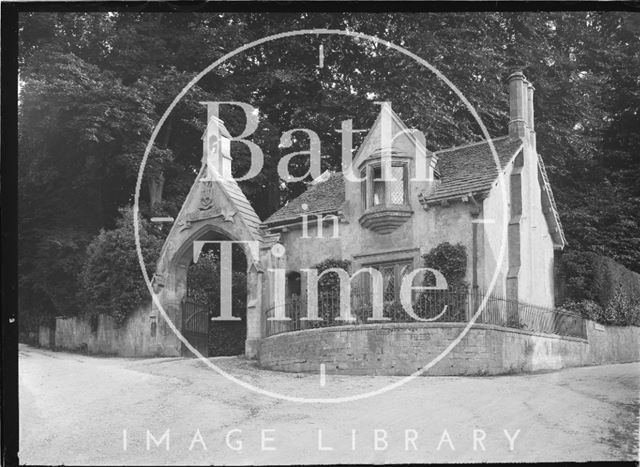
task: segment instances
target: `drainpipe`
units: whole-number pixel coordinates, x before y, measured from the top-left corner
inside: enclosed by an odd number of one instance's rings
[[[473,304],[473,314],[478,307],[478,221],[479,215],[481,211],[481,206],[471,192],[468,196],[472,203],[470,212],[472,219],[472,282]],[[467,320],[470,320],[471,315],[467,316]],[[472,311],[468,309],[468,314]]]

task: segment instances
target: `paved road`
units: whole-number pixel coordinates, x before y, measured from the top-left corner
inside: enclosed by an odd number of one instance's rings
[[[155,359],[98,358],[20,346],[20,462],[28,464],[216,464],[443,462],[638,460],[639,363],[570,369],[546,374],[493,377],[422,377],[374,398],[340,404],[304,404],[277,400],[251,392],[223,378],[196,359],[169,358]],[[392,377],[365,377],[327,376],[323,387],[319,375],[301,375],[263,371],[242,358],[220,358],[213,361],[240,379],[267,389],[298,396],[319,397],[354,394],[381,387],[399,379]]]

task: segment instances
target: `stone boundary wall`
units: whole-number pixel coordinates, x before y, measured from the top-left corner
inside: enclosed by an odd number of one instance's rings
[[[122,326],[118,327],[110,316],[99,315],[97,330],[92,331],[90,323],[85,319],[78,317],[56,317],[55,333],[50,333],[55,339],[45,337],[49,328],[41,327],[39,335],[39,344],[43,347],[50,347],[63,350],[79,351],[94,354],[113,355],[129,357],[180,356],[180,343],[177,338],[165,324],[163,319],[152,316],[149,310],[141,309],[131,315]]]
[[[380,323],[363,325],[332,327],[284,333],[263,339],[259,351],[259,363],[264,368],[281,371],[318,373],[321,364],[325,364],[325,372],[335,374],[408,375],[418,370],[440,354],[463,331],[464,323]],[[428,375],[491,375],[549,370],[578,366],[640,361],[640,327],[624,327],[602,326],[587,320],[587,339],[546,335],[482,324],[475,325],[451,352],[424,374]]]
[[[42,347],[55,347],[55,335],[53,331],[49,327],[40,325],[38,329],[38,333],[37,340],[38,344]]]

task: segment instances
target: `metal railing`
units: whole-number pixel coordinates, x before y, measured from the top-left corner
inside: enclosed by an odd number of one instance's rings
[[[351,314],[356,320],[348,321],[341,319],[341,313],[339,291],[318,292],[318,316],[322,320],[305,320],[307,313],[307,304],[304,297],[293,296],[284,303],[284,316],[290,319],[286,321],[271,319],[275,317],[275,307],[266,311],[266,335],[269,336],[281,333],[309,329],[336,326],[368,324],[379,322],[401,323],[418,321],[406,312],[398,300],[385,301],[383,307],[383,321],[372,320],[373,315],[369,297],[355,294],[351,294]],[[514,301],[495,295],[490,295],[475,323],[492,325],[546,334],[586,338],[585,321],[581,316],[557,310]],[[485,297],[482,293],[463,290],[433,290],[414,295],[412,310],[416,317],[433,322],[466,323],[474,316]]]

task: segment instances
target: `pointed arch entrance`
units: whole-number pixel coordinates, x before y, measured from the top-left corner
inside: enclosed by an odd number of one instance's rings
[[[221,180],[214,169],[214,181],[204,179],[208,168],[204,164],[163,246],[154,277],[154,290],[166,314],[183,335],[203,356],[242,353],[250,357],[256,357],[258,343],[262,335],[262,283],[263,269],[260,263],[260,247],[262,239],[256,227],[260,221],[234,180]],[[220,308],[203,310],[188,299],[188,275],[190,266],[194,263],[194,245],[200,245],[199,255],[208,250],[202,246],[203,242],[234,243],[237,255],[244,256],[236,262],[245,265],[246,284],[245,311],[238,311],[236,305],[236,323],[229,320],[210,320],[220,315]],[[174,347],[169,353],[176,355],[191,354],[176,335]],[[212,276],[212,282],[221,280]]]
[[[222,121],[208,107],[207,128],[203,135],[203,150],[202,165],[161,251],[153,281],[154,291],[163,309],[175,327],[188,334],[193,330],[192,323],[204,327],[213,317],[216,322],[216,313],[213,309],[208,322],[202,320],[202,314],[183,317],[186,312],[194,314],[195,310],[187,310],[184,305],[187,294],[187,279],[189,267],[194,261],[194,246],[202,242],[227,240],[240,245],[245,258],[246,270],[246,282],[245,313],[238,312],[235,320],[230,314],[220,321],[241,321],[244,317],[244,324],[236,323],[236,327],[243,326],[242,332],[224,334],[225,326],[219,326],[215,337],[219,342],[228,339],[233,342],[235,353],[243,347],[241,341],[244,337],[244,354],[252,358],[257,355],[258,344],[263,335],[262,301],[263,297],[263,268],[260,261],[269,262],[267,254],[261,258],[261,247],[264,243],[263,234],[259,228],[261,221],[231,174],[230,137]],[[181,355],[183,345],[177,334],[174,347],[165,353]],[[196,337],[190,336],[201,348],[205,347]],[[221,293],[230,292],[227,287],[220,286]]]
[[[174,270],[182,277],[175,278],[186,285],[181,304],[181,328],[183,336],[204,356],[222,356],[237,355],[245,353],[247,288],[247,266],[252,254],[245,251],[242,244],[214,225],[205,225],[192,236],[176,254]],[[183,343],[181,351],[183,356],[192,356],[191,352]],[[230,315],[231,319],[224,319],[224,315]],[[231,309],[223,311],[225,305]]]

